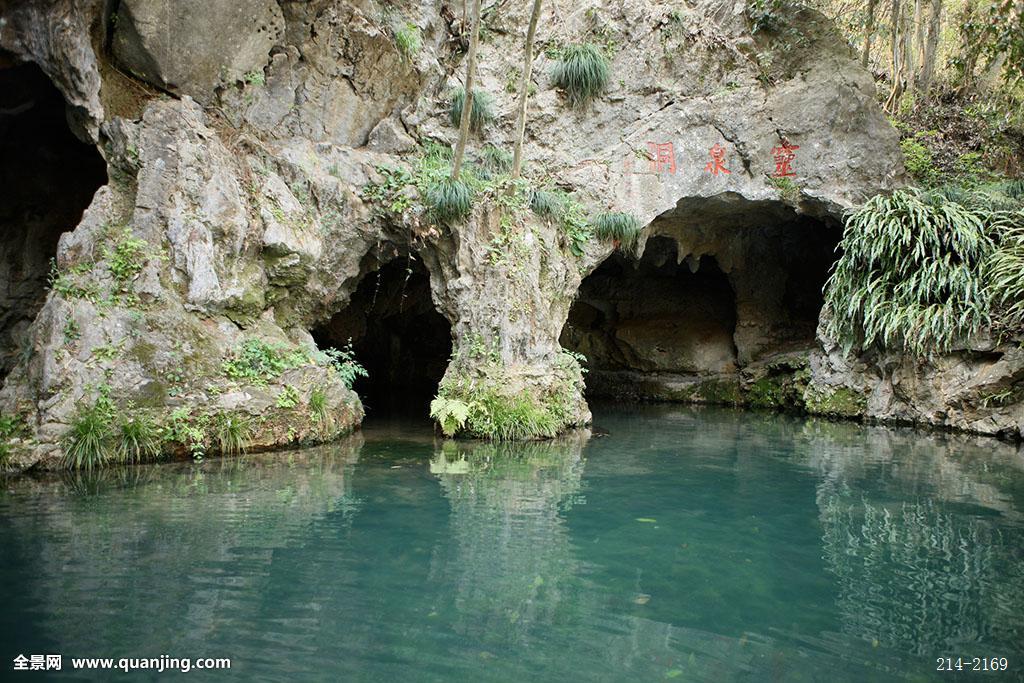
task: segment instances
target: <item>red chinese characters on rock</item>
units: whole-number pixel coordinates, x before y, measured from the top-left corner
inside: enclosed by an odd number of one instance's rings
[[[721,173],[728,174],[732,172],[725,167],[724,158],[725,160],[726,149],[716,142],[709,150],[711,159],[705,167],[705,171],[709,172],[713,175],[717,176]]]
[[[674,147],[672,142],[659,143],[651,142],[647,142],[648,154],[650,161],[651,172],[658,173],[666,172],[674,175],[676,171],[676,165]]]
[[[778,145],[772,148],[771,152],[775,165],[775,170],[772,177],[786,177],[797,176],[793,170],[792,163],[796,156],[795,151],[799,149],[799,146],[793,145],[784,137]]]

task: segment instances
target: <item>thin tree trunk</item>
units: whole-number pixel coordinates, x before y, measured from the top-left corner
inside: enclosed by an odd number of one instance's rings
[[[940,36],[941,24],[942,0],[931,0],[931,7],[928,25],[927,36],[921,61],[921,73],[918,85],[920,92],[927,93],[930,87],[934,74],[934,70],[937,54],[937,48]]]
[[[891,90],[884,107],[889,113],[894,113],[898,107],[898,103],[903,91],[904,70],[902,61],[904,54],[900,29],[901,7],[901,0],[892,0],[890,21],[891,83]]]
[[[877,0],[868,0],[864,40],[864,46],[862,56],[862,66],[869,69],[870,53],[872,45],[873,34],[875,29],[875,11]]]
[[[532,12],[527,35],[524,56],[522,81],[518,109],[516,135],[513,160],[512,179],[518,179],[521,173],[522,151],[525,133],[526,114],[532,75],[532,68],[534,43],[539,16],[541,12],[542,0],[534,0]]]
[[[465,151],[465,148],[469,133],[471,114],[473,102],[473,89],[475,77],[476,57],[479,38],[480,10],[481,0],[473,0],[473,11],[471,35],[469,48],[464,102],[460,120],[459,135],[455,151],[451,176],[452,180],[458,180]]]

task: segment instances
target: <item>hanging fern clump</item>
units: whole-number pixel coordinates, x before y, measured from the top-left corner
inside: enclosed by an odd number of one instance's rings
[[[966,339],[990,322],[990,292],[984,281],[983,267],[994,248],[985,213],[937,195],[912,188],[874,197],[848,217],[840,249],[842,255],[825,287],[825,302],[831,313],[825,331],[848,351],[855,347],[897,349],[922,358],[948,351],[956,341]]]
[[[599,48],[590,44],[579,44],[566,47],[562,52],[561,57],[552,74],[554,85],[566,91],[572,106],[582,106],[603,93],[609,80],[609,67],[607,59]]]
[[[1020,208],[1015,211],[1006,211],[993,214],[992,225],[1000,236],[1000,243],[988,262],[985,274],[995,311],[997,327],[1002,331],[1024,329],[1024,208]],[[1024,199],[1024,191],[1020,196]]]

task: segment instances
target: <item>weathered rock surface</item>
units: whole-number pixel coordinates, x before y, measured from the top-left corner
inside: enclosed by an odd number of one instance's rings
[[[15,443],[8,467],[57,466],[75,412],[104,392],[128,410],[144,408],[165,421],[190,409],[209,418],[240,414],[252,421],[252,444],[261,448],[330,438],[359,424],[363,407],[317,350],[310,331],[330,328],[332,340],[361,334],[366,317],[343,314],[362,281],[403,258],[426,270],[433,305],[451,326],[451,359],[444,381],[561,402],[560,428],[589,422],[579,366],[558,344],[582,280],[603,268],[616,246],[592,239],[578,252],[557,221],[528,217],[513,225],[503,221],[496,196],[478,196],[473,218],[458,226],[437,225],[424,214],[410,183],[397,207],[382,207],[363,193],[368,183],[382,181],[381,167],[406,167],[426,140],[450,143],[456,134],[447,117],[448,97],[463,72],[458,19],[445,3],[341,1],[219,3],[123,0],[113,24],[96,4],[54,0],[23,8],[0,4],[0,47],[43,68],[81,117],[107,161],[110,183],[98,191],[77,227],[69,225],[56,255],[61,276],[28,331],[31,351],[4,380],[0,409],[26,416],[31,433]],[[831,244],[843,208],[904,181],[897,138],[874,102],[873,84],[835,33],[817,13],[800,10],[784,34],[751,36],[741,4],[707,0],[682,8],[646,0],[630,0],[611,9],[596,1],[544,10],[534,71],[537,86],[527,126],[527,178],[573,190],[590,215],[606,210],[629,211],[647,226],[636,251],[676,272],[717,273],[718,300],[697,284],[668,305],[650,281],[612,303],[625,324],[579,335],[608,366],[605,380],[630,374],[656,387],[637,394],[730,402],[743,390],[789,402],[808,380],[799,368],[814,344],[816,305],[805,296],[822,271],[806,265]],[[495,97],[496,118],[473,143],[510,148],[526,6],[510,5],[491,15],[480,56],[481,86]],[[609,91],[586,109],[572,109],[551,83],[547,48],[585,39],[610,46],[612,78]],[[249,340],[260,340],[306,359],[258,379],[224,370]],[[91,48],[107,31],[121,67],[170,94],[156,96],[135,84],[99,78],[105,59]],[[100,87],[138,97],[138,118],[107,117],[99,103]],[[412,55],[399,50],[393,36],[398,24],[417,26],[423,47]],[[139,268],[125,273],[117,251],[128,239],[145,242]],[[791,178],[772,180],[782,143],[794,147]],[[984,432],[994,423],[978,415],[949,423]],[[724,148],[727,173],[708,170],[714,145]],[[313,393],[326,402],[329,425],[314,416]],[[833,377],[817,355],[815,377]],[[936,390],[948,404],[951,375]],[[638,259],[627,254],[613,256],[631,269]],[[925,391],[921,383],[899,406]]]

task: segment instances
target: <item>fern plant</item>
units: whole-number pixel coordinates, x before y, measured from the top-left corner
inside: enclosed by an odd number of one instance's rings
[[[430,408],[430,417],[438,422],[445,436],[452,437],[464,428],[469,417],[473,406],[458,399],[454,399],[438,396],[431,401]]]
[[[982,268],[994,248],[983,214],[939,195],[909,188],[889,195],[877,195],[848,217],[839,250],[843,253],[825,287],[825,302],[831,313],[825,331],[848,351],[854,347],[899,349],[916,356],[925,357],[948,351],[955,342],[973,335],[990,320],[990,293],[983,280]]]
[[[576,44],[568,46],[562,50],[560,60],[552,72],[552,79],[555,86],[565,91],[572,106],[583,106],[602,94],[607,86],[610,71],[607,58],[599,48],[591,44]]]

